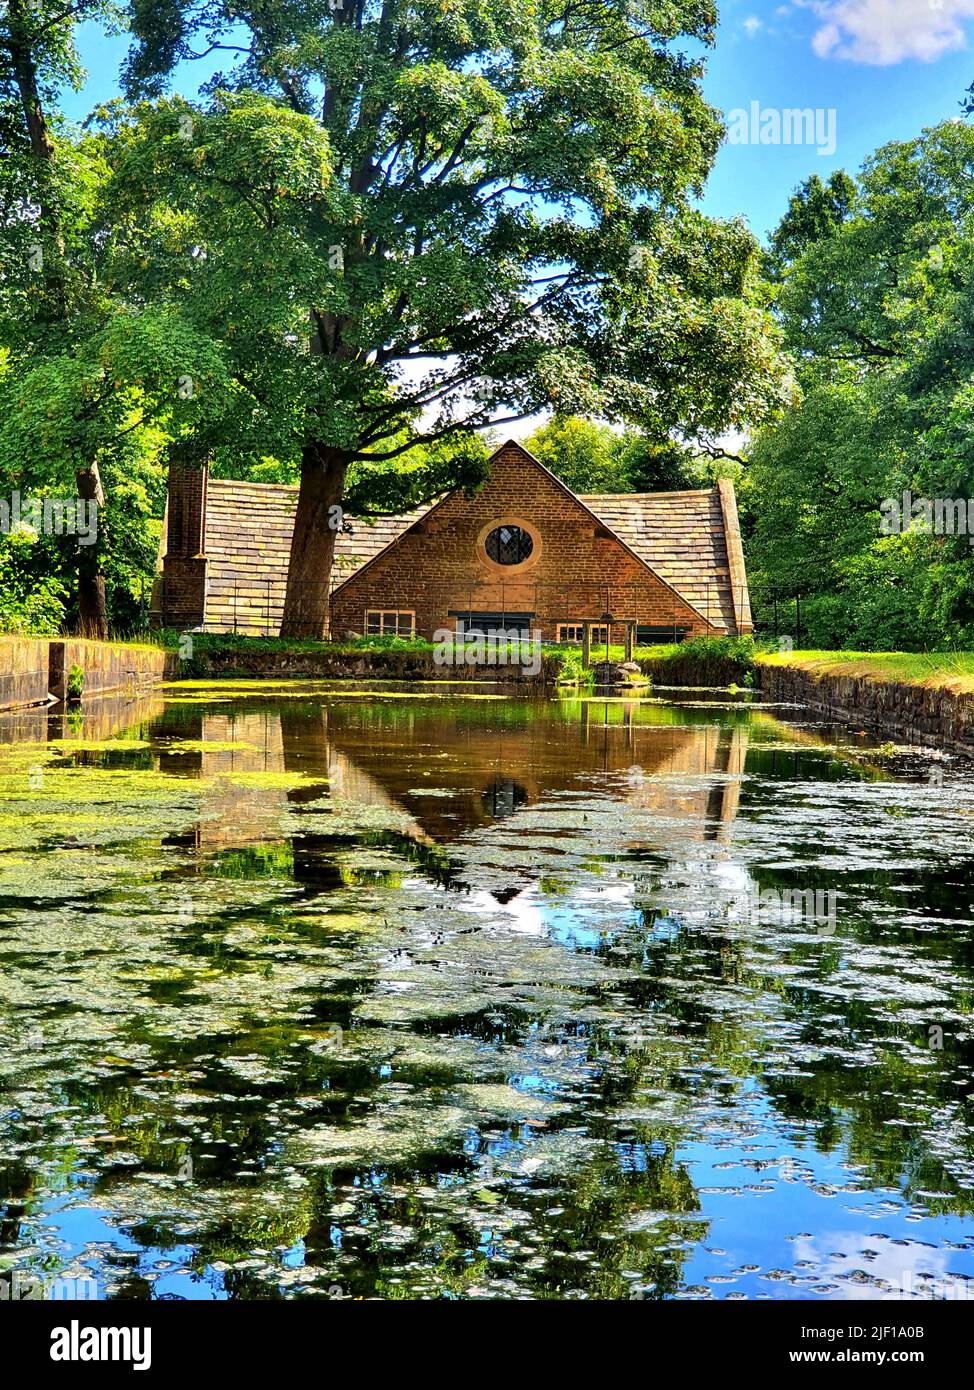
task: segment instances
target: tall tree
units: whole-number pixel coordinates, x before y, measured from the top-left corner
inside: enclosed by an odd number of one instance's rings
[[[802,184],[790,198],[788,210],[771,235],[766,264],[772,280],[781,279],[789,266],[817,241],[830,235],[852,215],[857,191],[855,181],[842,170],[836,170],[824,184],[818,175],[814,174]]]
[[[754,520],[751,553],[758,580],[808,596],[802,610],[817,642],[877,646],[958,643],[974,634],[974,576],[968,527],[954,534],[929,530],[923,507],[883,530],[890,504],[907,490],[918,500],[974,498],[974,461],[968,425],[974,367],[974,202],[969,174],[974,161],[974,129],[949,120],[913,140],[885,145],[867,161],[841,216],[815,217],[808,235],[797,236],[794,204],[782,224],[789,232],[774,240],[797,253],[784,265],[777,305],[804,399],[778,423],[762,432],[753,450],[746,509]]]
[[[302,378],[300,487],[282,632],[324,635],[335,532],[326,523],[354,463],[373,471],[393,463],[417,436],[431,442],[550,408],[641,422],[658,438],[675,429],[688,440],[744,424],[775,406],[779,373],[775,342],[758,290],[756,244],[740,224],[709,221],[692,208],[721,138],[720,121],[700,95],[701,67],[680,44],[712,41],[716,16],[711,0],[691,0],[677,9],[667,0],[593,0],[581,5],[529,0],[264,0],[259,6],[219,0],[134,0],[131,25],[137,39],[126,74],[131,95],[159,96],[177,62],[224,50],[234,66],[211,86],[271,95],[292,140],[299,119],[320,132],[321,179],[304,193],[304,217],[291,216],[304,256],[290,295],[309,324],[288,379]],[[247,170],[225,179],[205,121],[190,118],[188,146],[198,148],[198,178],[223,177],[223,191],[241,215],[254,187]]]
[[[11,332],[3,334],[7,349],[64,351],[74,331],[73,317],[87,312],[85,278],[71,258],[75,210],[71,207],[74,171],[61,166],[49,110],[61,85],[79,85],[81,73],[74,44],[75,27],[83,18],[112,15],[110,0],[78,0],[66,5],[58,0],[7,0],[0,10],[0,50],[8,59],[0,73],[0,126],[7,146],[0,192],[6,286],[0,304],[0,318]],[[77,552],[79,632],[101,638],[108,632],[104,577],[99,562],[100,547],[79,547]],[[104,499],[97,455],[79,458],[74,484],[78,497],[100,506]]]

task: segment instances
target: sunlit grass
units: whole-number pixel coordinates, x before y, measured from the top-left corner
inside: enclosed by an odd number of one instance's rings
[[[787,666],[820,676],[847,676],[880,682],[891,681],[947,689],[957,692],[974,691],[974,652],[942,652],[922,653],[797,650],[783,653],[767,652],[757,655],[758,665]]]

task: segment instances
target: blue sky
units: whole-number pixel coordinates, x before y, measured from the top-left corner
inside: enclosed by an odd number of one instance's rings
[[[808,108],[835,112],[835,154],[821,155],[815,145],[724,144],[703,198],[706,211],[722,216],[743,215],[755,233],[763,237],[778,222],[793,188],[813,171],[825,176],[837,166],[855,171],[870,152],[888,140],[911,138],[926,126],[959,115],[962,96],[974,79],[974,0],[723,0],[717,46],[707,57],[706,97],[726,114],[736,109]],[[68,114],[79,119],[97,102],[117,94],[117,76],[128,42],[87,25],[82,33],[81,51],[89,76],[82,92],[67,99]],[[193,63],[175,85],[190,98],[205,71]]]
[[[837,167],[854,172],[874,149],[887,141],[912,138],[925,127],[961,115],[960,102],[974,78],[974,0],[844,0],[723,0],[717,46],[709,57],[705,94],[724,114],[757,100],[763,107],[835,109],[836,150],[833,156],[820,156],[814,146],[723,145],[704,198],[707,210],[720,216],[743,214],[756,234],[763,236],[777,223],[792,189],[814,171],[823,177]]]

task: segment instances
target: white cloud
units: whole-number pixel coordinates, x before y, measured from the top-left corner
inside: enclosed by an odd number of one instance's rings
[[[813,1235],[803,1233],[795,1239],[794,1258],[814,1267],[814,1280],[835,1282],[828,1298],[834,1301],[892,1299],[905,1301],[927,1299],[967,1301],[971,1297],[969,1281],[963,1276],[948,1273],[949,1254],[928,1243],[897,1238],[872,1230],[834,1230]],[[870,1276],[869,1282],[849,1279],[856,1269]]]
[[[932,62],[947,52],[964,48],[966,44],[965,21],[974,18],[974,0],[803,0],[796,0],[802,7],[811,9],[822,22],[812,37],[812,46],[817,56],[880,66],[892,65],[907,59]]]
[[[749,37],[754,37],[763,27],[762,21],[758,17],[751,15],[743,21],[743,27]]]

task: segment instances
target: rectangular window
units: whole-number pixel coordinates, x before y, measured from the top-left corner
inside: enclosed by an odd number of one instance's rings
[[[486,636],[494,634],[506,635],[513,631],[524,637],[530,636],[531,624],[534,614],[522,612],[518,613],[502,612],[482,612],[450,610],[450,616],[456,617],[456,633],[471,637]]]
[[[689,633],[689,629],[685,627],[675,626],[651,625],[637,624],[636,633],[636,645],[641,646],[649,646],[664,643],[679,643],[685,640]]]
[[[415,614],[411,611],[387,610],[367,610],[365,629],[367,635],[410,637],[414,636],[415,622]]]
[[[584,632],[586,624],[582,623],[558,624],[556,641],[560,642],[582,644]],[[607,640],[607,630],[606,625],[588,624],[590,645],[605,644]]]

